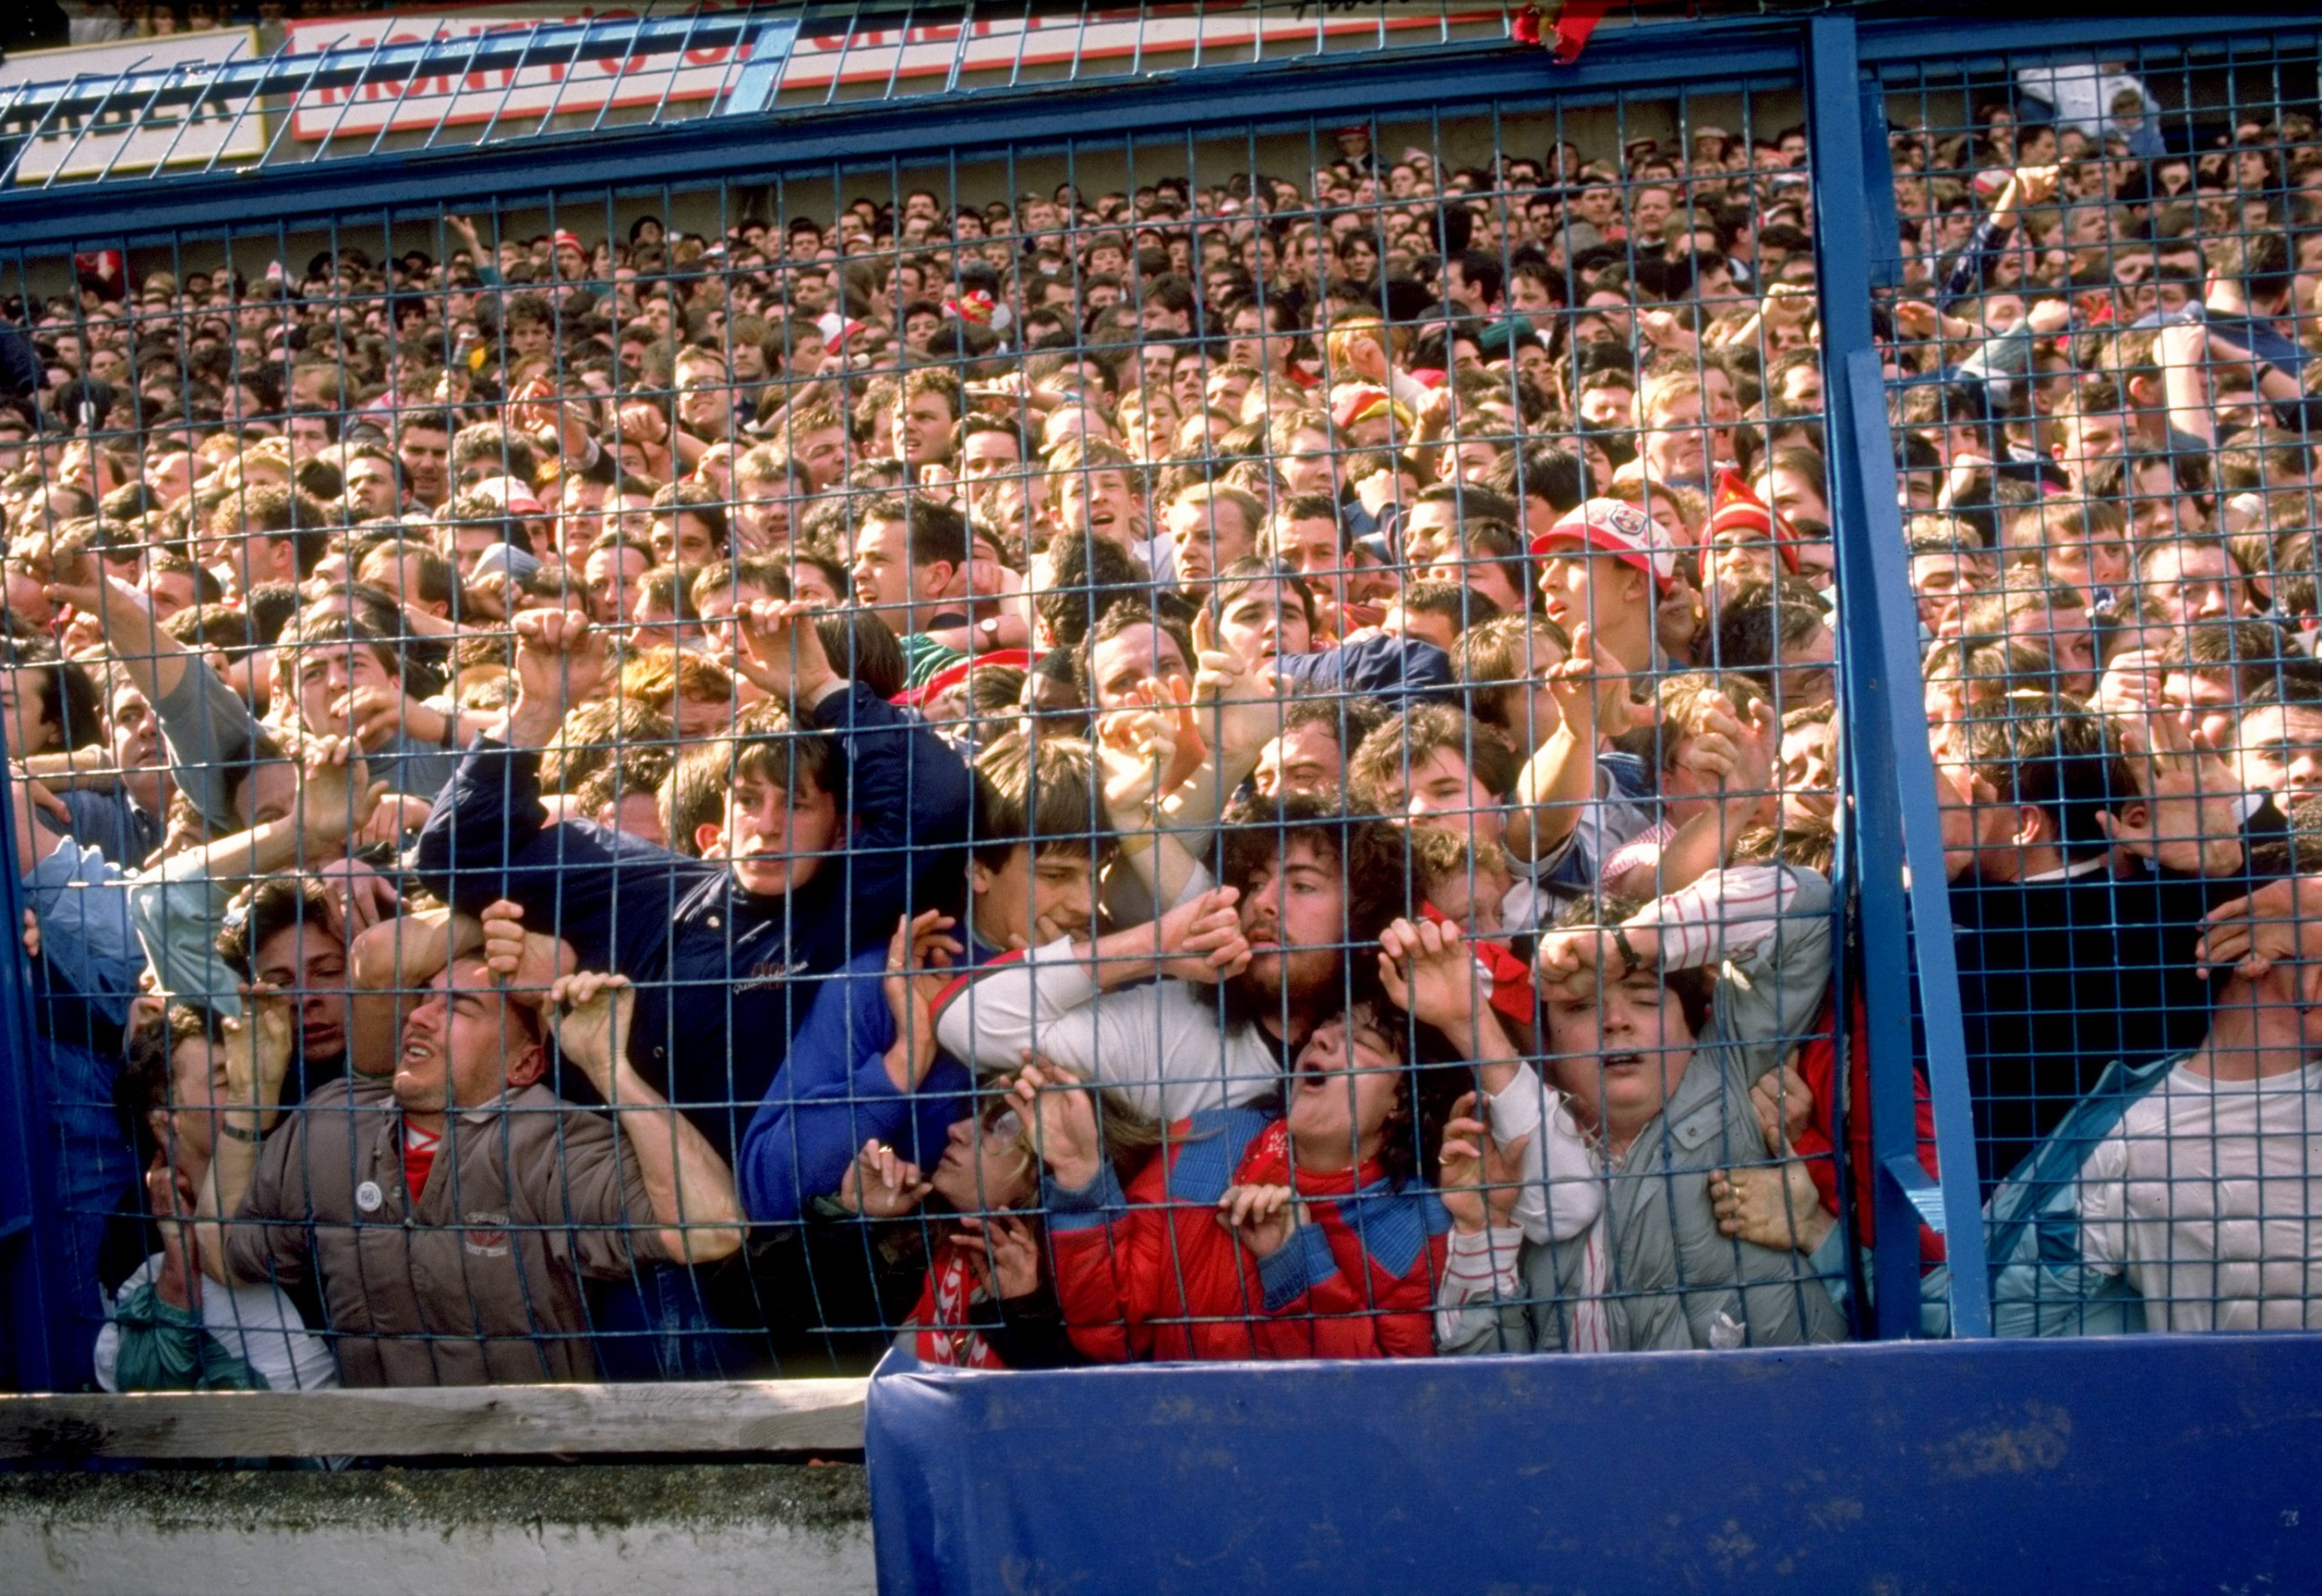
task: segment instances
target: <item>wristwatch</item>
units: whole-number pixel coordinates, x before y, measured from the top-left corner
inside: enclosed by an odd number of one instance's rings
[[[1612,928],[1613,938],[1624,961],[1623,979],[1646,966],[1631,940],[1625,925],[1617,925]]]

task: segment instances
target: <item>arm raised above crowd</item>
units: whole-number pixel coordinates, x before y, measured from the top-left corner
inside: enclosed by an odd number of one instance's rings
[[[62,571],[47,591],[51,598],[99,619],[110,655],[152,706],[161,725],[176,783],[215,832],[233,832],[240,824],[230,798],[232,775],[260,738],[260,726],[248,704],[217,674],[159,624],[145,595],[119,578],[103,574],[94,558],[85,558],[75,570]]]
[[[344,739],[324,737],[310,741],[298,753],[298,802],[295,812],[182,853],[135,880],[128,890],[132,922],[165,991],[228,1014],[237,1011],[237,979],[216,953],[216,935],[229,903],[245,881],[286,869],[344,863],[347,841],[362,828],[386,792],[386,783],[368,781],[361,757]]]
[[[1204,891],[1151,923],[1079,943],[1063,940],[983,967],[954,984],[936,1008],[937,1036],[945,1051],[983,1070],[1010,1069],[1035,1050],[1074,1072],[1115,1089],[1130,1106],[1164,1121],[1181,1118],[1197,1104],[1249,1100],[1261,1080],[1279,1075],[1270,1045],[1237,1048],[1224,1021],[1217,986],[1248,964],[1248,952],[1230,888]]]
[[[303,1226],[262,1223],[275,1215],[271,1204],[255,1227],[239,1227],[230,1239],[224,1222],[241,1213],[260,1163],[271,1161],[270,1189],[304,1176],[299,1161],[288,1157],[296,1138],[293,1130],[271,1138],[294,1047],[294,1017],[287,997],[261,985],[243,991],[245,1013],[223,1021],[224,1088],[219,1096],[217,1126],[210,1165],[197,1199],[196,1246],[204,1272],[221,1284],[231,1284],[237,1276],[274,1274],[294,1280]],[[246,1266],[255,1258],[267,1258],[274,1269],[256,1272]]]
[[[1398,919],[1382,934],[1378,970],[1389,999],[1436,1030],[1474,1066],[1481,1093],[1477,1121],[1487,1123],[1498,1155],[1521,1162],[1522,1183],[1507,1206],[1513,1218],[1495,1218],[1494,1224],[1514,1223],[1534,1242],[1564,1241],[1585,1231],[1602,1210],[1603,1199],[1592,1159],[1560,1093],[1545,1086],[1518,1054],[1486,994],[1489,980],[1455,926]]]
[[[552,824],[541,795],[539,747],[554,738],[568,704],[582,698],[601,680],[605,668],[603,641],[578,613],[538,611],[517,616],[519,696],[502,741],[484,735],[463,755],[452,781],[438,797],[413,850],[413,869],[429,889],[461,911],[480,917],[497,900],[518,902],[541,925],[574,942],[591,962],[612,962],[613,907],[626,883],[635,888],[629,933],[644,935],[647,911],[665,916],[673,877],[694,878],[719,868],[596,826]]]
[[[1579,824],[1581,807],[1598,794],[1597,754],[1600,742],[1651,721],[1654,707],[1631,699],[1628,679],[1619,661],[1594,640],[1593,629],[1585,624],[1575,629],[1571,656],[1543,673],[1560,710],[1559,724],[1521,771],[1505,836],[1509,851],[1521,860],[1545,858],[1563,844]]]

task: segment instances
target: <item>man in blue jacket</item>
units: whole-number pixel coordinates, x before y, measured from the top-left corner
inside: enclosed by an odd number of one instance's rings
[[[972,796],[966,767],[924,723],[838,674],[825,652],[806,604],[753,604],[743,631],[794,712],[790,728],[743,733],[732,743],[731,782],[719,822],[701,827],[702,859],[691,859],[584,822],[549,823],[540,798],[539,749],[557,734],[566,709],[604,677],[603,639],[578,612],[526,612],[517,616],[518,697],[500,736],[480,736],[435,807],[416,848],[419,877],[456,908],[473,915],[503,898],[523,906],[527,925],[569,942],[584,967],[626,973],[639,987],[631,1061],[731,1159],[744,1117],[764,1096],[812,1002],[817,982],[861,950],[881,944],[930,887],[955,889]]]
[[[936,908],[899,923],[889,944],[859,955],[823,986],[794,1043],[791,1064],[775,1081],[746,1131],[736,1169],[747,1214],[756,1222],[794,1220],[836,1194],[867,1143],[877,1142],[921,1172],[944,1154],[950,1126],[972,1111],[968,1069],[937,1047],[929,1007],[959,960],[972,967],[1091,928],[1097,915],[1097,876],[1113,848],[1088,743],[1010,732],[979,757],[965,937],[953,935],[958,923]]]

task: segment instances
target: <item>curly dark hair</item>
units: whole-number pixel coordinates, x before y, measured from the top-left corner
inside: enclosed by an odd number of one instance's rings
[[[1378,819],[1347,816],[1331,801],[1313,797],[1285,795],[1272,798],[1251,798],[1233,805],[1223,817],[1220,883],[1243,890],[1294,841],[1306,841],[1339,862],[1346,888],[1346,944],[1351,947],[1375,942],[1389,923],[1409,912],[1410,885],[1406,843],[1401,830]]]

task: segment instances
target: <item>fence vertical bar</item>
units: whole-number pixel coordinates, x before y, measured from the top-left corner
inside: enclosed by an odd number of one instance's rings
[[[1990,1318],[1959,996],[1933,769],[1924,725],[1915,612],[1907,584],[1881,366],[1869,315],[1876,244],[1870,234],[1860,65],[1854,19],[1827,14],[1808,23],[1809,136],[1831,454],[1837,500],[1840,611],[1848,759],[1854,804],[1850,821],[1864,957],[1879,1229],[1876,1261],[1877,1322],[1882,1337],[1910,1336],[1918,1326],[1920,1209],[1912,1199],[1927,1185],[1916,1146],[1911,994],[1915,981],[1927,1041],[1927,1074],[1936,1122],[1941,1203],[1924,1215],[1946,1236],[1953,1334],[1988,1336]]]

